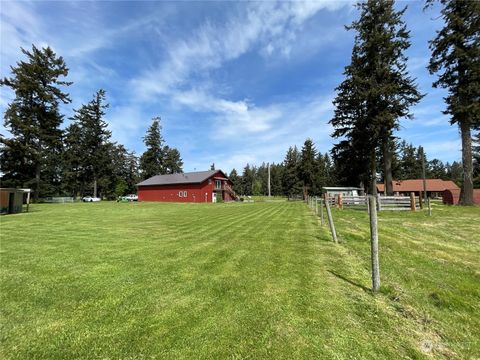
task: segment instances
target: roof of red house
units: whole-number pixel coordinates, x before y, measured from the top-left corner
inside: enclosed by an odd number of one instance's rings
[[[223,175],[222,178],[226,178],[225,174],[220,170],[211,170],[207,171],[201,171],[197,172],[181,173],[162,175],[157,175],[143,181],[137,184],[137,186],[145,186],[162,185],[185,184],[201,183],[206,180],[210,178],[214,175],[219,172]]]
[[[423,179],[407,179],[409,180],[393,181],[393,192],[416,192],[423,191]],[[427,191],[436,192],[441,192],[448,189],[460,189],[453,181],[447,180],[449,181],[438,179],[426,179],[426,185]],[[379,183],[377,185],[377,189],[380,193],[384,191],[384,184]]]

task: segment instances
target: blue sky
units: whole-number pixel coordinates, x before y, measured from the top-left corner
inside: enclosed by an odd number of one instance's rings
[[[105,88],[110,106],[106,118],[115,140],[139,154],[144,151],[142,137],[154,116],[161,116],[164,137],[169,146],[178,147],[183,158],[185,171],[207,169],[212,162],[228,172],[234,167],[240,170],[246,163],[255,164],[271,161],[281,162],[290,144],[301,146],[307,137],[313,138],[318,150],[325,152],[331,148],[333,141],[329,136],[333,129],[327,124],[333,113],[334,88],[342,81],[343,67],[349,63],[354,34],[343,27],[359,16],[351,1],[275,2],[2,2],[0,6],[1,26],[1,75],[9,75],[9,66],[21,59],[20,47],[49,45],[64,58],[70,70],[68,79],[75,83],[68,89],[74,102],[62,109],[68,119],[73,109],[90,100],[94,91]],[[429,157],[451,162],[460,159],[460,143],[457,127],[449,125],[447,117],[442,114],[444,91],[431,88],[432,78],[425,69],[429,58],[428,42],[442,24],[436,8],[423,13],[423,2],[397,2],[398,8],[408,5],[405,20],[412,36],[412,45],[408,52],[410,73],[416,77],[421,91],[428,94],[413,110],[415,120],[403,120],[399,136],[416,145],[423,145]],[[3,113],[12,95],[7,89],[1,88],[0,109]]]

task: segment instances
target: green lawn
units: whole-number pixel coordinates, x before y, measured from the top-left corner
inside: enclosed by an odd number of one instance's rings
[[[382,292],[376,295],[370,293],[368,220],[365,212],[334,210],[340,244],[334,245],[327,230],[305,204],[298,202],[268,202],[221,204],[103,203],[88,204],[48,204],[31,206],[32,213],[1,217],[0,297],[1,301],[0,358],[82,359],[201,358],[343,359],[422,358],[480,358],[480,208],[434,206],[431,219],[422,212],[381,213],[379,221]]]

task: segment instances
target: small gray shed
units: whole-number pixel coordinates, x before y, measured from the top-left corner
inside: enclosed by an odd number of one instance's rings
[[[0,188],[0,215],[10,214],[21,213],[23,205],[23,199],[25,191],[23,189],[9,188]]]

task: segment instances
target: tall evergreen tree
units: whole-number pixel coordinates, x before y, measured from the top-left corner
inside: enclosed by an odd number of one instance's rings
[[[238,174],[235,168],[233,168],[230,173],[229,176],[229,178],[233,185],[233,191],[238,195],[243,193],[242,189],[241,178]]]
[[[64,148],[62,161],[63,177],[63,192],[75,198],[83,194],[84,184],[83,160],[84,152],[82,145],[82,129],[78,123],[72,123],[65,129],[64,140]]]
[[[164,141],[161,132],[160,117],[156,117],[152,119],[152,123],[143,139],[147,150],[141,155],[140,162],[140,168],[142,172],[142,176],[144,179],[161,174],[165,174],[164,155]]]
[[[279,196],[283,195],[282,178],[283,180],[283,171],[284,169],[282,164],[278,164],[272,163],[270,169],[271,167],[271,194],[274,196]]]
[[[430,178],[441,179],[445,179],[446,177],[446,171],[445,166],[442,161],[438,159],[434,159],[428,162],[427,171],[427,177]]]
[[[255,179],[254,174],[255,176],[255,169],[248,164],[244,167],[242,175],[242,185],[243,195],[252,195],[253,193],[253,186]]]
[[[164,170],[166,174],[182,173],[183,171],[183,161],[181,158],[180,152],[175,148],[170,148],[169,146],[165,146],[163,150],[164,156],[165,156],[164,163]]]
[[[404,140],[400,145],[400,175],[398,180],[413,179],[420,179],[422,176],[421,162],[421,158],[419,158],[419,151],[416,147],[411,144],[409,144]]]
[[[2,183],[8,183],[14,186],[29,187],[33,185],[35,190],[33,199],[38,200],[39,196],[45,195],[45,184],[52,184],[58,176],[60,160],[62,132],[60,128],[63,118],[59,111],[59,103],[67,104],[71,101],[68,94],[61,90],[72,83],[60,80],[68,75],[68,69],[62,57],[58,57],[50,47],[40,49],[32,45],[32,50],[28,51],[22,48],[22,53],[27,57],[26,61],[19,61],[15,67],[11,67],[12,77],[1,80],[0,85],[8,87],[14,91],[15,95],[13,100],[8,106],[4,116],[4,126],[14,137],[10,139],[2,138],[1,157],[7,161],[2,161]]]
[[[110,156],[112,160],[110,166],[109,186],[105,190],[105,195],[110,198],[117,198],[126,194],[135,192],[136,188],[136,184],[139,180],[138,161],[134,153],[128,151],[123,145],[117,144],[111,144],[110,149]]]
[[[409,76],[406,67],[407,58],[403,52],[410,46],[409,33],[402,19],[405,9],[395,12],[393,0],[368,0],[357,5],[361,12],[359,21],[355,21],[348,28],[356,31],[351,64],[345,68],[346,79],[337,89],[338,93],[335,100],[336,110],[331,123],[335,128],[334,137],[346,137],[346,139],[335,146],[333,152],[337,161],[352,161],[351,155],[356,154],[361,165],[368,163],[368,170],[360,173],[361,177],[369,179],[371,193],[376,193],[377,164],[377,152],[383,152],[385,178],[391,180],[391,142],[394,130],[399,129],[399,118],[411,118],[409,108],[423,97],[418,91],[414,79]],[[386,183],[387,193],[393,193],[392,182]]]
[[[100,89],[94,95],[92,100],[88,103],[76,110],[72,120],[76,122],[81,130],[81,146],[83,154],[82,159],[84,176],[90,181],[93,186],[93,196],[97,197],[99,182],[101,182],[105,190],[106,182],[109,175],[108,167],[111,162],[110,151],[110,142],[111,133],[108,129],[108,124],[104,121],[105,111],[109,106],[106,102],[106,95],[104,90]]]
[[[471,132],[473,128],[480,126],[480,1],[448,0],[439,0],[442,5],[441,16],[444,22],[444,27],[437,34],[436,38],[430,42],[432,54],[428,68],[431,74],[438,73],[438,79],[433,83],[433,87],[440,87],[448,89],[448,95],[445,99],[447,107],[444,113],[451,116],[450,122],[459,126],[461,135],[462,147],[463,180],[461,204],[468,205],[473,205],[473,180],[472,141]],[[433,0],[429,0],[426,4],[432,4]]]
[[[304,199],[308,195],[316,192],[315,172],[316,168],[315,163],[315,159],[317,155],[317,152],[311,139],[307,139],[304,143],[301,152],[299,167],[299,177],[302,183],[303,187],[303,193]]]
[[[286,155],[284,162],[283,183],[284,194],[287,196],[298,195],[302,194],[302,183],[299,177],[299,171],[300,155],[298,150],[296,146],[289,148]]]

